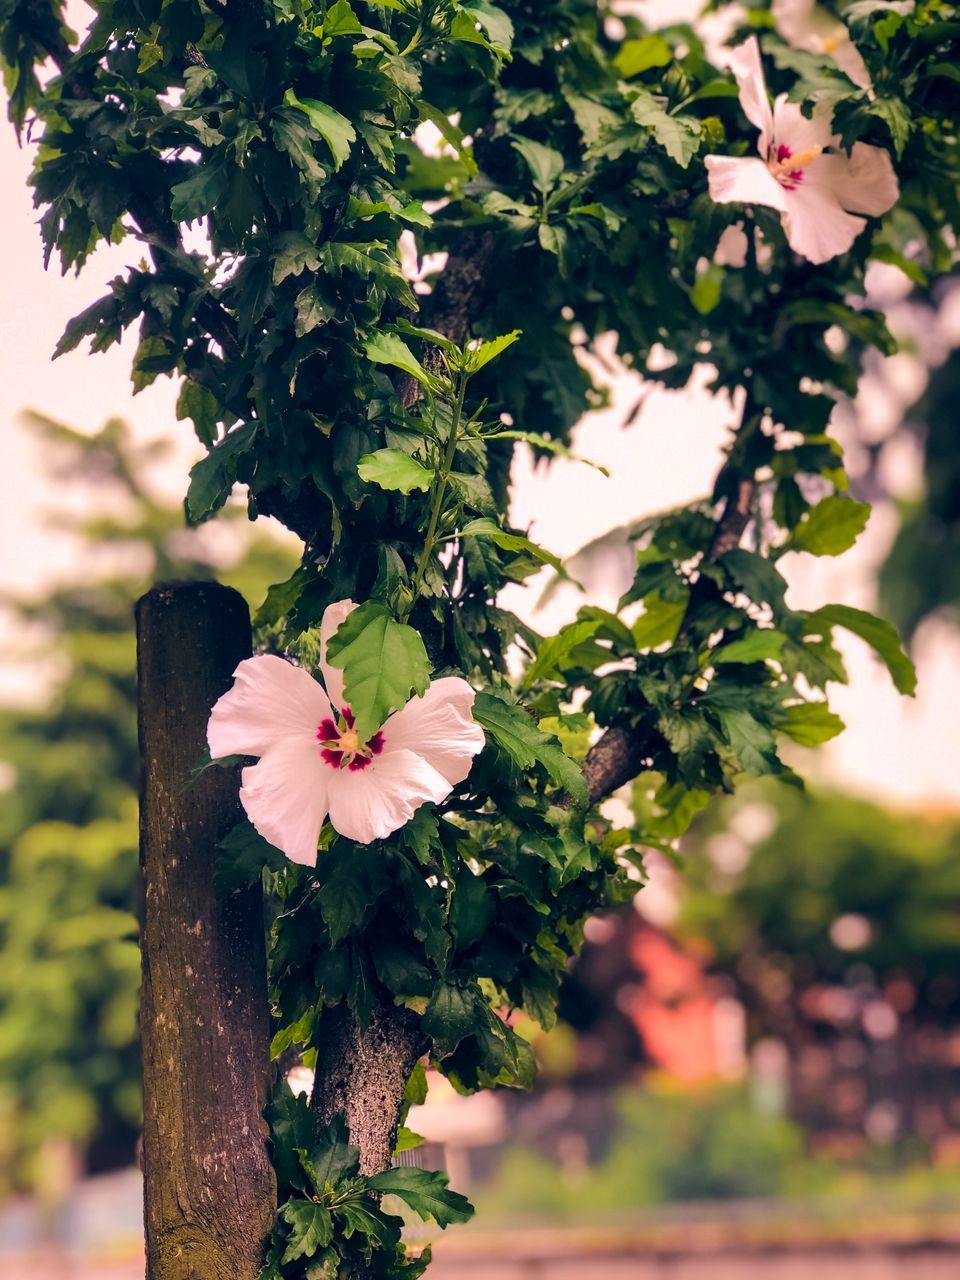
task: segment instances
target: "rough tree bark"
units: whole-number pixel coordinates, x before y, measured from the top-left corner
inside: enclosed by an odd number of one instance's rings
[[[398,1129],[404,1091],[411,1072],[427,1047],[417,1016],[384,1000],[373,1005],[369,1026],[363,1032],[346,1004],[324,1010],[320,1024],[313,1104],[319,1124],[327,1124],[339,1113],[345,1114],[352,1143],[360,1149],[361,1173],[373,1175],[390,1167]]]
[[[174,584],[153,589],[137,605],[141,787],[141,857],[143,885],[141,1032],[144,1074],[144,1155],[147,1280],[255,1280],[277,1207],[263,1114],[269,1081],[269,1032],[262,898],[259,887],[218,897],[213,881],[218,840],[241,818],[235,770],[210,769],[190,787],[190,771],[202,754],[209,708],[228,686],[237,662],[251,654],[248,606],[236,592],[214,584]]]

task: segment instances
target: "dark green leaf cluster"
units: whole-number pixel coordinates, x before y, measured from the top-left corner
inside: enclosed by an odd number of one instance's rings
[[[415,1280],[431,1260],[429,1247],[418,1257],[409,1257],[401,1241],[402,1218],[383,1209],[380,1199],[385,1195],[394,1197],[419,1218],[442,1227],[467,1221],[474,1211],[466,1198],[448,1189],[446,1175],[410,1167],[397,1167],[373,1176],[360,1176],[360,1152],[351,1143],[342,1115],[318,1134],[313,1115],[303,1099],[281,1084],[267,1111],[281,1203],[281,1208],[261,1280],[335,1280],[342,1275],[362,1275],[373,1280]]]

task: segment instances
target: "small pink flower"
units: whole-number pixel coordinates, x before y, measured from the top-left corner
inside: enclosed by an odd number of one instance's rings
[[[899,197],[899,185],[889,156],[884,150],[857,141],[849,155],[840,148],[840,139],[832,134],[830,110],[817,109],[809,120],[797,104],[789,103],[783,94],[770,106],[756,36],[736,48],[730,62],[739,86],[741,106],[749,120],[760,130],[759,157],[707,156],[709,187],[713,201],[768,205],[780,212],[788,241],[795,252],[818,265],[848,250],[867,223],[857,213],[878,217],[889,210]]]
[[[789,44],[795,48],[828,55],[853,83],[866,90],[871,89],[872,83],[868,70],[845,25],[814,0],[773,0],[772,13],[777,33]]]
[[[258,764],[243,769],[240,798],[248,817],[260,834],[294,861],[314,866],[321,828],[327,816],[337,833],[362,844],[384,838],[403,826],[424,802],[440,803],[470,772],[472,761],[484,746],[483,729],[472,719],[473,689],[459,676],[434,680],[423,696],[413,698],[364,743],[354,731],[352,710],[343,703],[343,673],[326,663],[326,644],[355,605],[348,600],[327,607],[320,626],[320,667],[325,689],[305,670],[275,655],[257,656],[239,663],[233,687],[214,705],[208,725],[208,743],[212,759],[236,754],[260,756]]]

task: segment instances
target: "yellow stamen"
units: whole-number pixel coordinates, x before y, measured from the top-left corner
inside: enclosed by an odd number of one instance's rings
[[[822,37],[822,43],[823,51],[829,55],[833,55],[836,51],[844,42],[846,38],[846,32],[838,33],[831,36]]]
[[[791,155],[781,161],[771,160],[769,164],[770,169],[774,176],[779,179],[804,169],[816,160],[823,152],[823,146],[816,145],[808,149]]]
[[[361,744],[358,734],[353,730],[347,730],[340,734],[339,745],[339,749],[348,754],[356,753],[359,749]]]

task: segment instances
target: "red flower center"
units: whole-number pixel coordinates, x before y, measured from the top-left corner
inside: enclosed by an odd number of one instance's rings
[[[317,728],[316,737],[321,747],[321,759],[333,768],[359,771],[369,767],[374,757],[383,752],[384,738],[382,731],[378,731],[363,745],[353,728],[355,719],[349,707],[344,706],[336,722],[330,718],[325,718]]]
[[[791,147],[785,144],[770,145],[768,153],[768,166],[773,175],[782,186],[789,190],[794,190],[805,180],[805,170],[822,152],[823,148],[817,145],[795,154]]]

